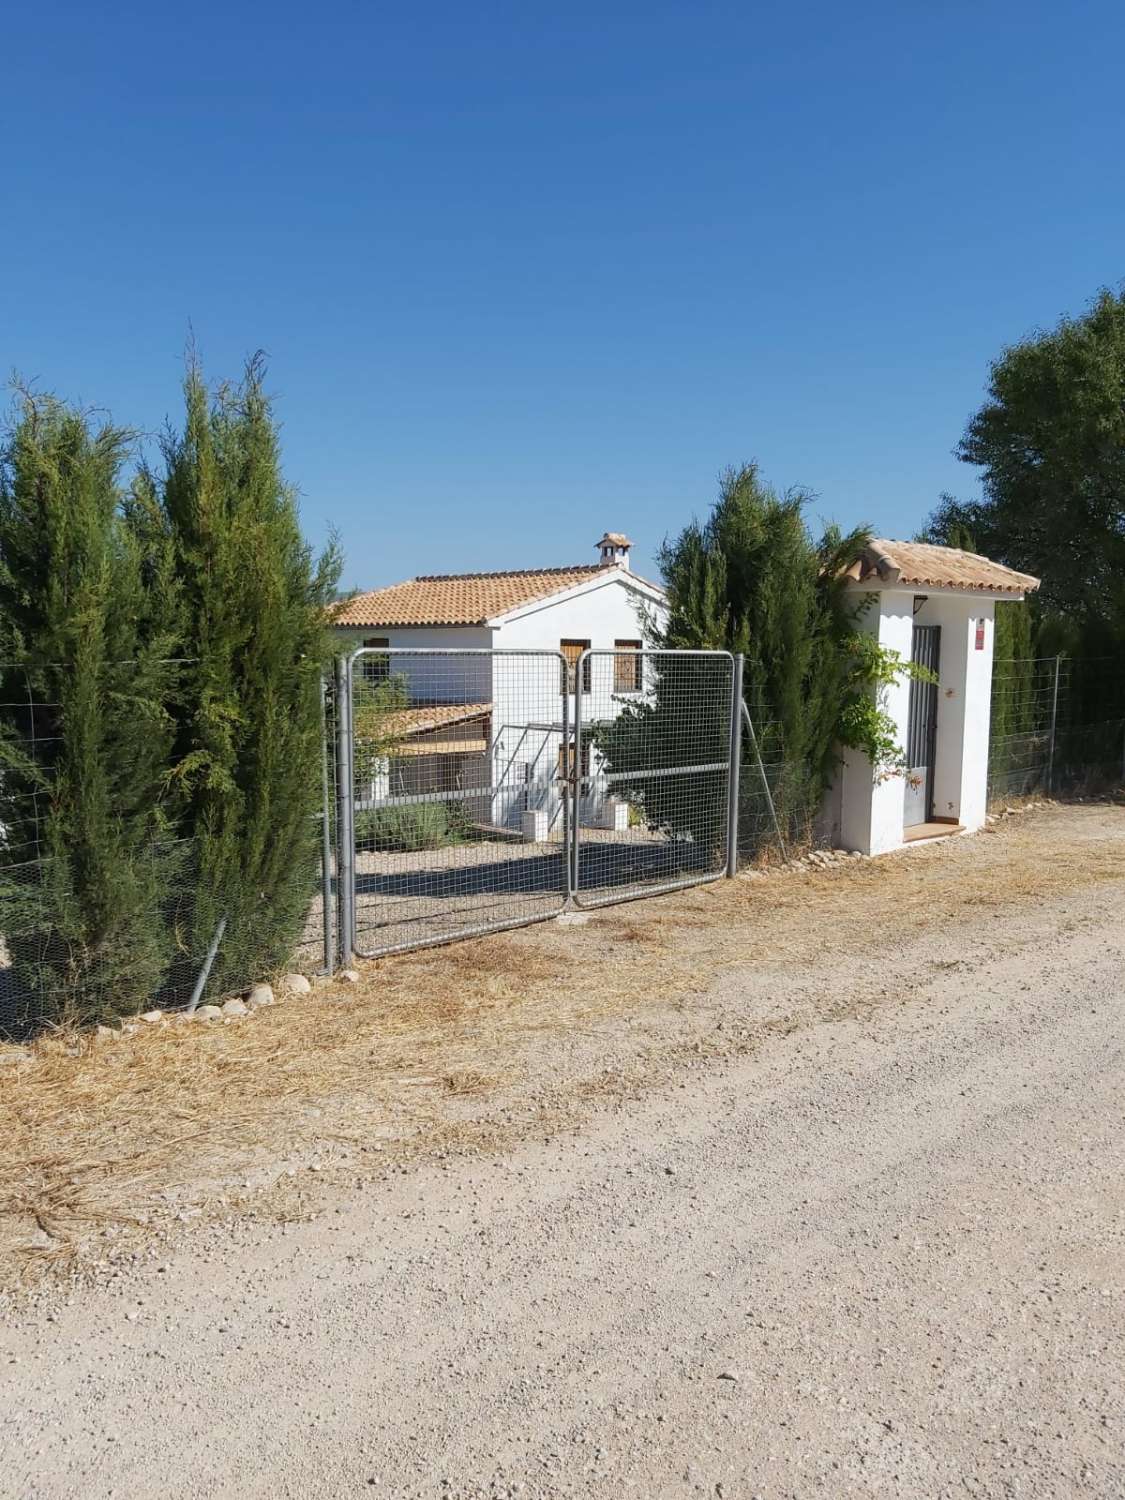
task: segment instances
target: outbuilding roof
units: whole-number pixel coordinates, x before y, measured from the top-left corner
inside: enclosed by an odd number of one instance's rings
[[[383,588],[362,593],[340,606],[333,621],[339,627],[450,626],[481,625],[516,608],[552,596],[603,574],[631,581],[637,577],[623,567],[591,564],[557,568],[450,575],[425,575]],[[656,586],[637,580],[649,589]]]
[[[447,703],[424,705],[392,710],[379,720],[379,733],[388,737],[423,733],[462,723],[489,714],[492,704],[485,702],[470,703]]]
[[[1041,580],[1031,575],[1022,573],[977,554],[960,549],[925,543],[873,539],[849,573],[860,583],[880,581],[892,585],[900,584],[911,587],[965,590],[996,594],[1022,595],[1038,588]]]

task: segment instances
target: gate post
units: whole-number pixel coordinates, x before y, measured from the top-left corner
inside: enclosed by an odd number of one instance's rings
[[[738,837],[740,802],[741,739],[744,659],[742,653],[733,657],[732,669],[727,822],[727,878],[733,878],[738,873]]]
[[[329,686],[326,674],[322,672],[320,686],[322,772],[322,827],[321,834],[323,943],[325,972],[330,976],[335,973],[336,922],[332,904],[332,856],[330,774],[327,704]]]
[[[339,914],[340,959],[343,966],[350,966],[353,960],[355,935],[354,890],[354,799],[352,788],[352,771],[351,740],[352,736],[351,665],[348,657],[340,656],[336,663],[337,707],[336,723],[337,791],[337,898]]]
[[[569,897],[573,901],[579,890],[581,836],[580,832],[581,758],[581,683],[584,663],[589,654],[588,650],[582,652],[573,667],[574,677],[574,728],[573,751],[569,756],[571,823],[571,860]],[[569,692],[569,671],[565,679]]]

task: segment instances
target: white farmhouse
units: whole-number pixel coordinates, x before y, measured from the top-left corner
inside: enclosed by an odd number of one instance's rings
[[[835,842],[868,853],[882,853],[916,839],[979,830],[986,818],[988,760],[995,607],[997,601],[1022,600],[1040,581],[971,552],[922,543],[874,540],[852,571],[852,589],[871,596],[859,626],[876,637],[881,645],[930,668],[938,680],[931,684],[902,677],[886,692],[884,705],[906,754],[906,774],[878,775],[864,756],[848,752],[829,798],[829,819]]]
[[[357,772],[357,795],[362,803],[457,799],[474,822],[546,839],[559,826],[559,771],[573,742],[575,667],[584,649],[617,653],[587,660],[579,687],[584,717],[604,719],[646,691],[641,651],[651,625],[663,626],[667,612],[663,589],[630,571],[628,537],[608,531],[597,544],[600,561],[566,567],[418,577],[355,596],[337,612],[335,630],[348,645],[368,649],[357,661],[357,747],[363,742],[363,697],[374,704],[384,687],[377,750]],[[605,809],[584,807],[583,817],[601,817]],[[524,653],[553,652],[554,659]]]

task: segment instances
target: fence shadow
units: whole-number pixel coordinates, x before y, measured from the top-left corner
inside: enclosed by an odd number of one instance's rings
[[[424,869],[356,872],[356,897],[451,899],[500,893],[541,895],[548,890],[564,895],[566,884],[566,855],[561,847],[518,859],[494,859],[471,864],[436,865],[441,851],[435,851],[435,865]],[[650,839],[581,845],[580,851],[580,883],[583,888],[604,888],[713,869],[715,862],[705,851],[687,841],[656,842]]]

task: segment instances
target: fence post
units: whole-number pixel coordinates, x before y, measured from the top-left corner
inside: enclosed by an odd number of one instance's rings
[[[738,871],[738,838],[740,803],[741,736],[742,720],[744,659],[741,653],[733,657],[732,670],[728,794],[727,843],[727,878],[734,878]]]
[[[1053,790],[1053,779],[1056,744],[1057,717],[1061,660],[1061,653],[1055,659],[1050,729],[1049,751],[1046,787],[1047,795],[1051,797]]]
[[[337,897],[339,914],[340,958],[344,966],[351,965],[354,949],[354,803],[351,772],[351,676],[348,659],[342,656],[336,662],[337,704],[336,725],[337,791]]]
[[[335,972],[335,942],[336,938],[335,915],[332,905],[332,858],[330,772],[327,706],[328,684],[326,675],[322,673],[320,687],[322,762],[322,902],[324,965],[326,974],[331,975]]]
[[[573,748],[568,769],[570,775],[571,825],[571,876],[570,895],[573,900],[579,891],[581,848],[580,813],[581,779],[580,775],[582,722],[581,707],[582,692],[581,687],[584,651],[575,663],[572,669],[568,667],[565,679],[569,692],[569,671],[574,670],[574,729]]]

